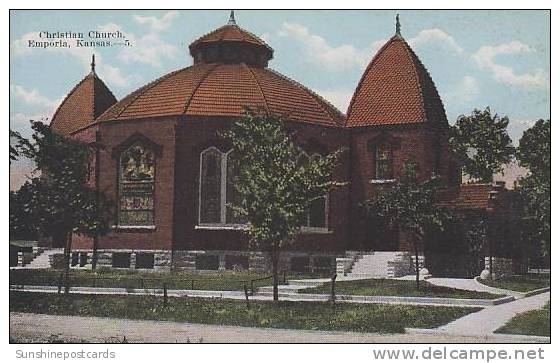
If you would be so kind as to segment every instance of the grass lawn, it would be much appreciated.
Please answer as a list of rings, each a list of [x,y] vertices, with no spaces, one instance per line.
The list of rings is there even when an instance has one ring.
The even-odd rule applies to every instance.
[[[74,315],[124,318],[142,320],[162,320],[182,322],[256,327],[369,332],[402,333],[405,327],[418,328],[435,328],[465,315],[480,310],[475,308],[399,305],[338,303],[333,305],[327,302],[297,302],[281,301],[277,303],[262,301],[250,301],[250,309],[243,300],[188,298],[169,298],[168,307],[163,307],[163,297],[147,296],[83,295],[76,294],[64,295],[10,291],[10,311],[58,315]]]
[[[551,327],[550,318],[550,302],[542,309],[530,311],[517,315],[496,331],[496,333],[511,334],[546,336],[550,336]]]
[[[132,270],[99,270],[95,271],[89,270],[71,270],[70,286],[120,287],[129,288],[162,288],[164,281],[169,289],[223,290],[225,291],[242,290],[245,283],[250,288],[249,280],[264,278],[270,276],[270,274],[247,272],[236,272],[232,271],[201,273],[189,273],[143,272]],[[38,285],[57,286],[61,270],[22,270],[10,270],[10,285]],[[272,285],[272,277],[253,282],[253,287],[268,286]],[[298,277],[302,275],[287,274],[285,279]],[[284,277],[280,275],[280,283]]]
[[[461,298],[494,299],[504,296],[489,293],[469,291],[438,286],[432,285],[425,281],[420,282],[420,290],[416,290],[416,281],[397,280],[387,279],[363,279],[365,280],[345,281],[339,281],[335,283],[335,294],[355,295],[382,296],[404,296],[427,297]],[[327,283],[318,287],[299,290],[300,293],[331,293],[331,284]]]
[[[488,286],[500,288],[515,291],[522,292],[526,292],[550,286],[550,274],[528,274],[524,275],[518,275],[503,279],[495,280],[483,280],[478,277],[477,281]]]

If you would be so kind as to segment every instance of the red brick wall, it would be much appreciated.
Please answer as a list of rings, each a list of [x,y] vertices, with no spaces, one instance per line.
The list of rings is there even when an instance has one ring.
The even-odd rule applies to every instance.
[[[189,118],[178,124],[177,131],[177,148],[175,190],[176,197],[175,214],[175,249],[224,249],[234,250],[247,248],[247,238],[240,231],[224,231],[195,229],[198,219],[199,157],[200,152],[210,146],[216,146],[227,152],[230,148],[225,141],[218,136],[218,132],[227,129],[232,120],[224,119]],[[328,225],[332,233],[326,234],[302,234],[293,248],[301,250],[339,251],[343,250],[346,239],[348,210],[348,187],[343,187],[331,193]],[[311,152],[320,151],[313,149],[322,148],[327,152],[331,152],[345,145],[345,135],[343,130],[296,124],[291,124],[289,128],[298,143]],[[342,181],[347,180],[347,163],[343,161],[336,171],[336,179]]]
[[[103,148],[100,154],[100,175],[99,186],[101,191],[115,202],[115,210],[116,212],[118,164],[118,159],[114,157],[113,150],[124,142],[135,133],[140,133],[162,148],[162,155],[156,158],[155,205],[155,230],[131,231],[115,230],[99,239],[99,249],[171,249],[173,234],[173,214],[175,139],[175,119],[155,119],[153,120],[142,120],[111,122],[107,122],[99,124],[100,140]],[[91,240],[77,235],[74,241],[74,248],[92,248]]]
[[[407,239],[397,233],[385,235],[381,235],[376,231],[371,230],[363,217],[363,212],[359,206],[361,202],[374,196],[381,190],[390,186],[370,183],[374,176],[375,159],[374,150],[367,145],[381,138],[393,140],[396,146],[393,150],[393,167],[394,175],[397,180],[406,161],[415,161],[418,165],[419,178],[426,180],[431,176],[436,164],[437,153],[440,152],[440,172],[445,182],[455,181],[457,171],[452,162],[444,129],[432,128],[425,125],[408,125],[406,126],[388,126],[363,128],[351,130],[350,142],[351,158],[350,170],[352,182],[351,194],[352,208],[350,224],[352,248],[359,249],[386,249],[390,245],[401,250],[408,250]]]

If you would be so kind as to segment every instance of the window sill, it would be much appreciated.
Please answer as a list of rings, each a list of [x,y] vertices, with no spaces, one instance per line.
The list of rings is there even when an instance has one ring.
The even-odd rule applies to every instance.
[[[247,225],[220,224],[212,225],[206,225],[202,224],[204,225],[197,225],[195,226],[195,230],[246,230],[250,227]]]
[[[156,226],[155,225],[143,226],[139,226],[131,225],[129,226],[125,225],[115,225],[117,226],[112,226],[113,231],[124,232],[152,232],[156,230]]]
[[[395,179],[373,179],[369,181],[371,182],[369,183],[374,184],[390,184],[395,182],[397,180]]]
[[[334,232],[333,231],[323,227],[301,227],[300,231],[304,234],[331,234]]]

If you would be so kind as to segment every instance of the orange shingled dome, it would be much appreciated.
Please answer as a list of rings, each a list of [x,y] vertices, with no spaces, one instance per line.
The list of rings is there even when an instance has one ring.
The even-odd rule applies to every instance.
[[[417,56],[403,38],[398,34],[390,39],[378,52],[368,66],[357,87],[348,109],[347,114],[346,127],[353,127],[420,123],[424,122],[447,123],[445,111],[435,85],[428,72]]]

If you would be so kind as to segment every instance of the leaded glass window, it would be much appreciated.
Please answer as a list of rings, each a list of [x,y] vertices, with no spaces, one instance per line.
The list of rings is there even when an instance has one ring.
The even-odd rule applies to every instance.
[[[119,163],[119,206],[118,221],[120,226],[154,226],[154,200],[155,178],[155,159],[153,150],[146,147],[141,144],[134,144],[121,153]]]
[[[202,152],[201,157],[200,194],[200,223],[213,223],[215,224],[222,223],[222,206],[223,202],[222,197],[222,153],[215,148],[211,148]]]
[[[203,151],[200,158],[200,185],[199,196],[200,200],[199,221],[200,225],[238,225],[247,223],[246,218],[236,215],[231,205],[239,205],[241,202],[241,197],[237,191],[235,185],[239,179],[239,172],[232,161],[233,155],[232,150],[224,154],[214,146]]]

